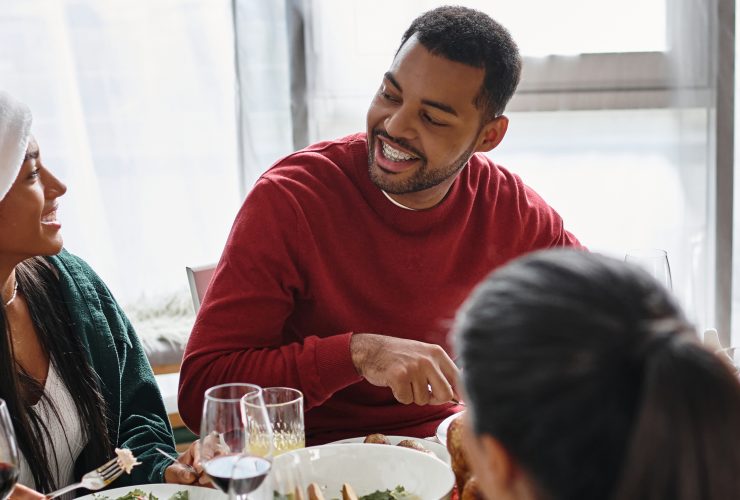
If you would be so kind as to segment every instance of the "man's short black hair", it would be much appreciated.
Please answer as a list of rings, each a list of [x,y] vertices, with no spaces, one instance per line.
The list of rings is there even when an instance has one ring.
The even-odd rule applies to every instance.
[[[521,71],[521,59],[517,46],[507,29],[482,12],[461,6],[444,6],[429,11],[416,18],[404,34],[399,49],[414,35],[423,46],[433,54],[477,68],[483,68],[485,72],[483,84],[475,100],[475,105],[484,112],[483,117],[484,123],[489,121],[502,114],[508,101],[512,96],[519,82]]]

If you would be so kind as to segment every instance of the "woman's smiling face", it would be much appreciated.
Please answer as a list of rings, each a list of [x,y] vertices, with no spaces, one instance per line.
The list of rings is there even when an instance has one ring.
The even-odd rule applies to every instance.
[[[34,256],[56,254],[62,249],[63,241],[61,233],[61,226],[56,217],[58,198],[66,192],[67,187],[45,167],[42,161],[38,144],[32,136],[27,148],[25,157],[19,173],[9,192],[0,202],[0,258],[18,262]]]

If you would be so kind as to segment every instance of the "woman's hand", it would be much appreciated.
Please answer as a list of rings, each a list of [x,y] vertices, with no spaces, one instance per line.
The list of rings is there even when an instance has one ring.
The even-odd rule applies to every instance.
[[[202,485],[211,483],[203,471],[200,461],[200,439],[190,444],[187,450],[178,456],[178,460],[165,469],[164,478],[165,482],[169,483],[186,484],[192,484],[196,483]]]
[[[41,500],[46,498],[45,495],[32,489],[20,484],[16,484],[14,488],[9,495],[8,500]]]

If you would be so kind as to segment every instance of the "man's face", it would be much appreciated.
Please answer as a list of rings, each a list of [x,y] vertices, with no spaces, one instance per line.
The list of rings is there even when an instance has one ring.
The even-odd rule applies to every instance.
[[[367,119],[370,177],[377,186],[411,208],[426,208],[417,206],[421,200],[433,198],[441,201],[459,172],[465,165],[473,152],[480,150],[487,128],[482,125],[482,111],[476,108],[474,101],[480,90],[484,76],[484,70],[459,63],[431,54],[413,35],[403,46],[394,60],[369,108]]]

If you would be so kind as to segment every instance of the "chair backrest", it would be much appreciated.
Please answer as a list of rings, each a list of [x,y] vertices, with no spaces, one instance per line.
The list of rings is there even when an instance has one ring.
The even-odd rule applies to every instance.
[[[194,311],[197,313],[200,307],[201,302],[206,292],[216,268],[216,264],[194,267],[186,267],[186,273],[187,275],[193,302]]]

